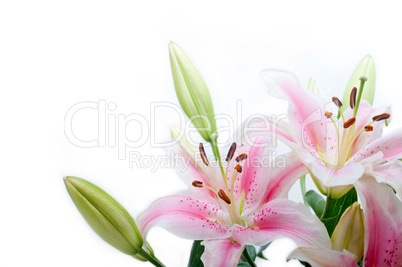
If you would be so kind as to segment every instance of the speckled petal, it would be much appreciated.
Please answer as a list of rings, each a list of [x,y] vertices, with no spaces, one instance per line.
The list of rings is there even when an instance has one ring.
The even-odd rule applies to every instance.
[[[176,195],[163,198],[156,201],[142,214],[138,217],[137,224],[144,237],[152,227],[157,226],[161,227],[182,238],[188,239],[199,240],[222,238],[226,238],[231,236],[231,232],[230,227],[226,223],[229,219],[226,212],[222,210],[213,198],[206,196],[197,199],[189,195]]]
[[[310,246],[326,248],[331,248],[331,242],[325,227],[316,216],[310,213],[309,209],[300,203],[295,203],[287,199],[277,199],[267,203],[257,212],[251,214],[245,219],[249,228],[237,225],[233,232],[233,238],[241,244],[247,244],[260,246],[268,243],[275,239],[285,237],[291,238],[297,244],[301,246]]]
[[[358,181],[355,185],[359,196],[361,200],[364,214],[365,230],[365,249],[363,266],[402,266],[402,204],[401,200],[397,198],[392,189],[382,183],[378,183],[372,178],[365,178]]]

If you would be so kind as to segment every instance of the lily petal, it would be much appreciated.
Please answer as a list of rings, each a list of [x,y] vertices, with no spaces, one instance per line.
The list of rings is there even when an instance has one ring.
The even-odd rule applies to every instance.
[[[287,198],[289,191],[294,184],[299,178],[308,173],[308,171],[303,162],[292,152],[282,155],[285,166],[279,166],[279,160],[277,165],[271,167],[269,176],[267,178],[268,182],[261,204],[264,204],[274,199],[279,198]]]
[[[237,153],[245,153],[248,155],[246,159],[239,163],[243,165],[241,173],[238,173],[233,187],[233,193],[236,201],[241,200],[243,206],[242,210],[244,215],[245,214],[250,211],[254,211],[262,202],[262,198],[266,192],[267,185],[269,182],[270,172],[272,171],[269,164],[276,164],[273,162],[272,154],[273,148],[269,145],[270,138],[266,136],[257,136],[252,144],[245,142],[243,146],[239,147]],[[235,167],[238,163],[234,160],[231,161],[227,177],[229,185]]]
[[[361,200],[364,214],[365,228],[365,249],[363,266],[401,266],[402,258],[402,204],[401,200],[397,198],[391,188],[384,184],[378,183],[372,178],[364,178],[355,183],[355,187]]]
[[[159,199],[152,204],[153,205],[138,217],[137,224],[144,238],[153,226],[159,226],[182,238],[188,239],[199,240],[217,238],[226,238],[231,236],[230,228],[226,223],[229,219],[226,212],[221,209],[216,203],[216,200],[205,195],[201,199],[199,195],[196,198],[184,195],[175,195]]]
[[[290,104],[288,114],[290,124],[296,129],[295,132],[297,136],[297,142],[303,142],[304,145],[312,150],[318,150],[325,149],[326,143],[327,129],[322,124],[326,122],[325,111],[322,110],[324,103],[318,96],[307,90],[303,89],[295,75],[286,71],[274,70],[264,70],[259,74],[267,85],[272,95],[289,101]]]
[[[237,225],[233,232],[234,239],[241,244],[247,244],[260,246],[268,243],[278,238],[286,237],[290,238],[297,244],[301,246],[310,246],[326,248],[331,248],[331,242],[325,227],[316,216],[310,213],[309,209],[300,203],[295,203],[287,199],[276,199],[267,203],[257,212],[251,214],[246,218],[246,222],[249,227],[245,227]]]
[[[390,185],[396,192],[401,199],[402,197],[402,180],[400,174],[401,176],[402,170],[402,162],[399,160],[393,160],[391,162],[379,165],[375,167],[373,171],[376,181],[380,183],[384,183]]]
[[[244,248],[245,246],[240,245],[239,243],[234,242],[230,239],[221,239],[217,240],[204,240],[201,244],[205,246],[205,250],[201,257],[202,263],[203,261],[204,266],[219,267],[233,267],[237,266]]]
[[[356,256],[352,253],[348,252],[347,250],[341,251],[336,251],[336,250],[306,247],[301,247],[294,250],[288,257],[289,260],[295,258],[308,263],[313,267],[323,267],[321,266],[330,267],[340,267],[338,266],[347,267],[357,267],[358,265],[356,262]]]
[[[391,161],[397,159],[402,158],[402,129],[398,129],[387,135],[372,142],[363,148],[353,156],[350,160],[358,162],[369,156],[378,152],[382,152],[384,160]]]
[[[326,186],[329,187],[348,185],[350,185],[357,181],[364,173],[364,167],[360,164],[352,162],[348,162],[345,166],[338,170],[333,169],[328,167],[320,160],[310,155],[306,155],[306,163],[307,163],[312,175],[318,179]]]

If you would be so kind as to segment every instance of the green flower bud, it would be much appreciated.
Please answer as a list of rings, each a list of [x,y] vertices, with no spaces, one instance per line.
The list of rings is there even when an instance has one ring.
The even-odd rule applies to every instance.
[[[74,203],[81,214],[90,226],[103,240],[123,253],[130,255],[136,255],[143,245],[143,240],[141,234],[136,225],[133,219],[123,206],[116,201],[113,197],[97,186],[83,179],[70,176],[63,178],[68,192]]]
[[[211,140],[211,134],[216,133],[216,124],[214,111],[212,101],[207,87],[202,77],[190,59],[182,49],[177,44],[170,42],[169,47],[171,67],[176,93],[181,106],[187,116],[191,121],[205,141],[210,142]]]
[[[359,88],[361,83],[360,78],[366,76],[367,80],[364,85],[364,89],[362,93],[361,98],[367,100],[372,105],[375,91],[375,79],[376,77],[375,72],[375,68],[373,59],[368,55],[360,61],[359,65],[356,68],[350,78],[344,93],[342,101],[344,103],[349,103],[349,100],[351,91],[354,87]],[[341,108],[342,113],[348,106],[344,104]]]
[[[360,207],[359,203],[355,202],[355,203],[345,210],[333,233],[331,238],[332,244],[332,249],[341,251],[345,249],[353,253],[357,256],[357,262],[362,258],[364,250],[364,225],[362,211]]]

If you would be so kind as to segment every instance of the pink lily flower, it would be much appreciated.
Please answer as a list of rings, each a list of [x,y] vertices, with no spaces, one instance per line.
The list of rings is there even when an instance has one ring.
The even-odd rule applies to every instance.
[[[366,175],[374,177],[378,182],[387,184],[393,187],[400,197],[402,197],[402,180],[393,174],[402,172],[402,162],[398,159],[402,158],[402,129],[381,138],[384,121],[391,116],[383,110],[372,108],[368,102],[360,99],[356,89],[352,90],[350,105],[343,113],[340,108],[343,104],[338,98],[334,97],[331,102],[327,103],[311,92],[303,89],[296,77],[290,73],[282,71],[262,71],[261,76],[266,83],[272,95],[287,100],[289,104],[287,121],[271,122],[267,125],[263,122],[255,122],[252,127],[266,128],[268,134],[277,137],[294,151],[307,168],[320,192],[333,198],[339,198],[348,191],[359,178]],[[339,121],[336,119],[339,111],[341,116]]]
[[[364,234],[364,245],[363,266],[367,267],[376,266],[402,266],[402,203],[387,185],[378,183],[371,176],[370,178],[362,179],[355,183],[355,186],[363,205],[365,231]],[[297,258],[307,262],[313,266],[357,266],[356,261],[352,261],[354,255],[347,251],[324,250],[310,247],[300,247],[293,251],[288,258]]]
[[[331,248],[330,240],[324,225],[303,205],[286,199],[289,190],[296,180],[306,173],[306,168],[293,153],[283,155],[286,164],[282,166],[266,166],[274,162],[266,157],[271,148],[266,145],[268,141],[267,137],[258,137],[252,145],[245,144],[237,149],[235,158],[236,143],[232,144],[227,157],[228,164],[225,173],[225,177],[217,176],[219,169],[214,167],[209,163],[202,145],[200,143],[200,153],[205,166],[198,165],[196,159],[191,156],[191,152],[182,145],[175,146],[176,151],[182,155],[190,158],[190,165],[184,176],[186,183],[194,185],[190,189],[171,196],[164,197],[154,202],[149,209],[139,216],[137,224],[144,238],[152,227],[159,226],[182,238],[197,240],[204,240],[205,251],[201,258],[205,266],[236,266],[246,245],[264,245],[277,238],[288,237],[292,239],[300,246],[309,246],[319,248]]]

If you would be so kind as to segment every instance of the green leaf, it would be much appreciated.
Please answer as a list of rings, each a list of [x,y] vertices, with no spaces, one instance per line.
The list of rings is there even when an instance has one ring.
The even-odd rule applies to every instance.
[[[237,266],[240,267],[251,267],[249,263],[245,262],[239,262]]]
[[[202,240],[195,240],[193,243],[192,247],[188,264],[188,267],[203,267],[203,263],[202,263],[201,259],[200,259],[205,249],[203,245],[201,245]]]
[[[248,245],[247,244],[246,249],[250,257],[254,262],[255,260],[257,255],[256,250],[256,248],[252,245]]]
[[[357,193],[354,187],[352,189],[348,191],[345,195],[338,199],[333,200],[332,207],[327,217],[322,220],[327,229],[329,236],[332,236],[332,234],[340,218],[346,209],[350,206],[355,202],[357,201]]]
[[[367,56],[363,58],[352,74],[347,85],[342,99],[343,105],[341,109],[342,113],[349,105],[349,101],[351,90],[355,87],[359,89],[360,83],[359,77],[363,76],[367,77],[367,81],[364,86],[364,89],[362,95],[362,99],[367,100],[372,105],[375,91],[375,71],[374,62],[371,56]]]
[[[319,219],[321,217],[325,207],[325,201],[322,196],[313,190],[309,190],[304,196],[304,199],[309,205],[313,210]]]
[[[263,252],[271,243],[271,242],[265,245],[261,246],[257,254],[257,256],[263,259],[267,260],[263,254]]]

